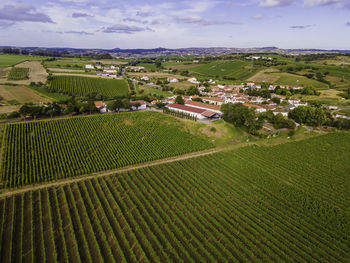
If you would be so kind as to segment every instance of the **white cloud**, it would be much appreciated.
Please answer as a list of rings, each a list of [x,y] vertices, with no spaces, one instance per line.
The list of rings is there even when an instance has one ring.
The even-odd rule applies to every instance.
[[[339,4],[343,3],[343,0],[304,0],[304,5],[307,6],[312,7],[312,6],[329,5]]]
[[[294,3],[296,1],[294,0],[263,0],[265,1],[260,1],[259,5],[262,7],[277,7],[290,5]]]

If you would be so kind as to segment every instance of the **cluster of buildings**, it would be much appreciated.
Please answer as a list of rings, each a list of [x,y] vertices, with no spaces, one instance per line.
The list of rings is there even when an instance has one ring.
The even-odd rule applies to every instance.
[[[146,67],[140,66],[127,66],[126,69],[130,71],[136,72],[140,72],[146,69],[144,68]]]
[[[116,77],[117,75],[118,70],[119,72],[119,67],[113,65],[109,66],[103,66],[99,64],[94,65],[90,64],[86,64],[85,67],[85,69],[92,70],[98,70],[104,72],[95,74],[99,76],[103,76]]]
[[[249,88],[257,89],[258,91],[262,87],[253,83],[248,83],[245,85],[218,85],[210,90],[212,92],[206,92],[206,87],[199,87],[200,95],[202,96],[183,96],[185,103],[184,105],[175,104],[175,96],[171,97],[164,101],[169,109],[186,113],[195,116],[199,119],[208,118],[218,118],[222,113],[220,110],[221,105],[229,103],[242,103],[245,107],[254,108],[256,112],[261,113],[270,110],[276,115],[280,113],[284,116],[288,116],[288,112],[298,106],[307,106],[308,104],[299,99],[293,98],[286,100],[284,96],[272,94],[272,97],[278,97],[282,103],[285,99],[288,103],[284,106],[279,106],[270,99],[267,99],[259,96],[253,97],[241,92]],[[294,88],[302,88],[298,87],[281,86],[281,88],[285,88],[289,89]],[[210,116],[208,113],[202,114],[205,111],[216,113]],[[197,102],[198,99],[202,100],[204,102]],[[204,111],[200,112],[199,113],[198,108]],[[274,90],[276,86],[271,85]]]

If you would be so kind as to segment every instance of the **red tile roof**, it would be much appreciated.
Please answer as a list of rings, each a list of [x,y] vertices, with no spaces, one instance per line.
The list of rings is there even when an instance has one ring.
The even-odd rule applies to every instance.
[[[201,114],[206,111],[202,109],[201,109],[188,106],[180,104],[172,103],[174,104],[168,104],[167,107],[169,108],[173,108],[182,110],[191,112]]]
[[[205,112],[201,113],[202,115],[209,118],[216,114],[217,114],[217,113],[210,111],[203,111]]]
[[[212,97],[202,97],[202,100],[209,100],[213,101],[220,102],[224,103],[225,101],[226,100],[222,98]]]
[[[95,103],[94,101],[95,107],[100,108],[104,107],[104,103],[101,101],[96,101]]]
[[[184,104],[191,106],[201,107],[207,109],[215,110],[220,111],[220,106],[214,105],[212,105],[205,103],[193,101],[186,101],[186,103]]]

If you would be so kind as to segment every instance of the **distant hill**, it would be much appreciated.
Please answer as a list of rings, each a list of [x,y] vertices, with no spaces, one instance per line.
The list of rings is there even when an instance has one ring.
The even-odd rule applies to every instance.
[[[91,49],[69,48],[57,47],[53,48],[41,47],[27,47],[5,46],[0,46],[0,48],[17,48],[21,50],[25,50],[30,52],[46,50],[46,51],[59,52],[68,52],[72,54],[97,53],[103,54],[104,53],[109,53],[115,56],[125,57],[138,56],[150,56],[173,55],[210,55],[214,56],[225,55],[235,53],[275,53],[280,54],[299,55],[304,54],[327,53],[350,53],[350,50],[336,50],[314,49],[281,49],[277,47],[268,47],[246,48],[238,48],[216,47],[212,47],[206,48],[198,47],[182,48],[174,49],[160,48],[162,47],[151,49],[122,49],[118,48],[110,49]]]

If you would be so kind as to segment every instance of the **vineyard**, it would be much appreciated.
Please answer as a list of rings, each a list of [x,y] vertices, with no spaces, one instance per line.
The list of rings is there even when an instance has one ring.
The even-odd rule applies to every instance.
[[[12,67],[8,75],[8,80],[24,80],[29,78],[29,68],[13,67]]]
[[[71,76],[53,76],[49,83],[49,87],[50,91],[62,93],[70,95],[85,96],[94,92],[96,92],[108,98],[119,97],[127,96],[128,92],[128,87],[127,83],[123,80],[107,79],[87,77]]]
[[[349,262],[350,256],[349,177],[349,161],[350,134],[329,134],[304,141],[269,147],[250,147],[136,170],[121,174],[23,193],[0,200],[0,262],[64,262],[266,262]]]
[[[4,140],[1,170],[2,182],[6,187],[12,187],[53,180],[94,172],[101,171],[186,153],[213,147],[211,143],[194,136],[184,131],[181,122],[162,114],[155,112],[134,112],[130,113],[109,114],[86,117],[79,117],[47,121],[31,122],[5,125]]]

